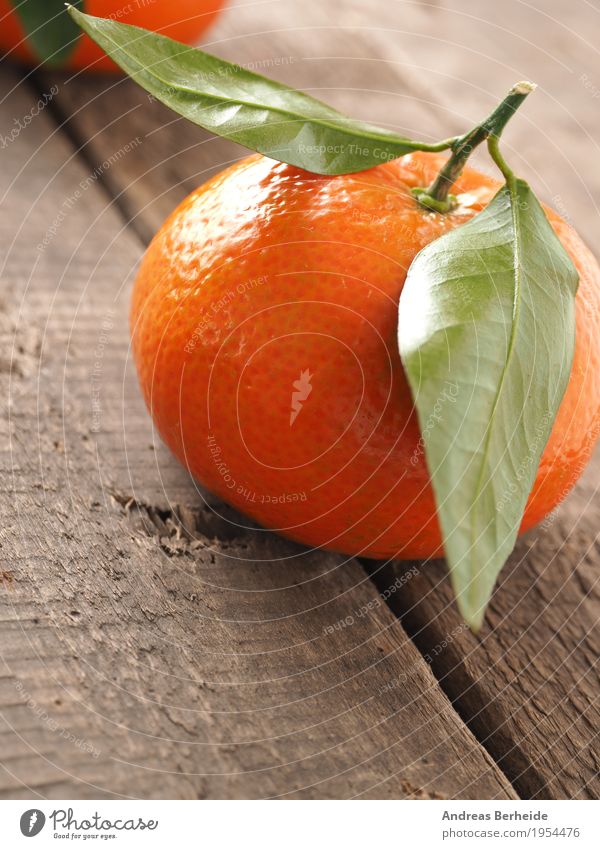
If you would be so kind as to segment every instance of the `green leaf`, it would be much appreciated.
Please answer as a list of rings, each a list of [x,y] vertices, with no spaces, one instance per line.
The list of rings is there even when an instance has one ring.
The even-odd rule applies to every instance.
[[[37,56],[43,62],[50,65],[59,64],[68,58],[74,50],[81,33],[76,24],[68,14],[63,0],[10,0],[23,27],[29,43]],[[83,8],[83,0],[74,0],[74,5]]]
[[[417,255],[408,272],[399,307],[399,349],[415,401],[448,562],[459,609],[475,632],[480,626],[497,577],[513,547],[541,457],[569,378],[575,342],[575,298],[578,282],[577,272],[551,227],[535,195],[525,182],[513,178],[478,216],[427,246]]]
[[[160,101],[184,117],[210,131],[270,157],[316,173],[331,175],[361,171],[416,150],[443,150],[450,145],[446,142],[434,145],[408,140],[390,131],[352,119],[312,97],[204,52],[143,29],[111,20],[85,15],[71,8],[70,15],[105,51],[133,79]]]

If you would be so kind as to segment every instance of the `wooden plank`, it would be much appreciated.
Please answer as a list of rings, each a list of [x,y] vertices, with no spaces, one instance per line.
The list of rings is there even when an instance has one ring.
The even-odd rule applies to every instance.
[[[215,518],[183,471],[157,444],[128,360],[127,302],[129,281],[143,247],[93,173],[51,121],[48,106],[3,150],[0,177],[3,297],[1,309],[0,378],[9,403],[2,420],[2,584],[0,588],[0,752],[0,795],[63,798],[123,796],[162,797],[514,797],[513,789],[453,710],[417,651],[358,563],[313,553],[262,532],[242,532],[226,518]],[[12,126],[13,118],[30,114],[37,97],[7,71],[0,76],[0,127]],[[134,123],[127,134],[103,148],[101,174],[146,156]]]
[[[231,60],[267,63],[282,60],[271,72],[361,116],[384,122],[395,116],[397,129],[434,138],[463,130],[491,109],[501,93],[520,77],[532,77],[541,87],[506,133],[505,146],[516,168],[594,244],[600,195],[600,177],[591,164],[596,160],[600,123],[597,107],[596,51],[588,36],[594,29],[597,13],[588,3],[570,7],[568,28],[563,22],[561,3],[484,5],[475,0],[462,4],[378,3],[376,16],[360,2],[351,3],[336,34],[337,48],[328,47],[334,7],[324,3],[309,11],[310,38],[299,38],[287,3],[269,3],[224,23],[213,33],[214,49]],[[506,568],[489,617],[496,627],[479,642],[460,628],[441,566],[429,567],[396,598],[396,606],[423,652],[432,656],[434,669],[459,710],[523,795],[574,796],[598,795],[598,623],[600,604],[594,573],[598,512],[593,500],[598,472],[597,461],[550,525],[528,535]],[[113,193],[125,189],[132,176],[140,179],[126,194],[143,232],[149,234],[177,200],[199,180],[238,152],[231,147],[221,161],[216,153],[224,148],[182,122],[171,123],[169,113],[154,105],[150,119],[162,128],[148,138],[152,173],[137,175],[127,162],[109,174]],[[113,119],[131,109],[141,116],[143,96],[127,83],[118,83],[120,106],[111,108],[106,82],[95,85],[106,114],[85,105],[87,88],[75,80],[63,89],[59,101],[66,114],[79,113],[71,123],[78,138],[99,136],[86,147],[94,162],[101,153],[103,136],[114,131]],[[161,162],[170,169],[163,177]]]
[[[370,4],[347,0],[342,17],[336,4],[312,4],[303,11],[303,27],[298,31],[291,1],[283,0],[238,9],[211,32],[208,48],[233,61],[253,63],[282,80],[300,86],[347,111],[418,137],[439,138],[465,129],[492,109],[501,95],[516,79],[531,77],[541,86],[505,133],[506,151],[516,168],[594,244],[600,191],[598,170],[584,165],[596,161],[600,122],[596,101],[596,52],[589,39],[598,14],[588,3],[569,6],[570,26],[564,25],[559,0],[537,4],[480,2],[428,4],[404,1]],[[595,465],[530,553],[525,548],[541,531],[522,544],[503,574],[502,589],[496,593],[491,615],[498,631],[487,631],[481,644],[461,629],[453,607],[441,567],[427,567],[395,600],[422,652],[434,655],[433,667],[457,706],[524,795],[587,795],[597,791],[597,622],[600,609],[593,577],[598,517],[593,501]],[[62,86],[56,102],[92,164],[101,161],[106,144],[125,143],[131,120],[144,134],[144,160],[126,159],[107,172],[106,183],[146,239],[187,191],[243,151],[215,140],[173,116],[125,80],[82,81],[75,78]]]
[[[465,629],[457,612],[443,562],[419,564],[419,575],[394,598],[393,606],[459,712],[504,771],[523,798],[598,798],[600,791],[600,678],[598,660],[600,653],[600,591],[597,573],[599,551],[597,483],[600,472],[600,457],[598,453],[577,488],[550,519],[523,537],[503,570],[479,639]],[[376,580],[384,586],[407,569],[407,563],[381,567]]]

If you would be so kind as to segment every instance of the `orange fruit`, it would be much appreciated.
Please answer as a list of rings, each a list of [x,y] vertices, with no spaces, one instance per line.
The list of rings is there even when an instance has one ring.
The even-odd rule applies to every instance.
[[[174,0],[170,2],[150,0],[86,0],[84,11],[90,15],[113,19],[118,22],[139,26],[157,32],[184,43],[193,44],[210,24],[224,3],[224,0]],[[39,61],[28,44],[20,21],[9,0],[0,0],[0,51],[29,64],[37,65]],[[73,70],[110,71],[120,70],[101,48],[86,35],[82,33],[75,49],[62,67]]]
[[[192,193],[166,221],[148,248],[134,287],[131,317],[134,356],[144,396],[162,438],[197,480],[262,525],[309,545],[374,557],[427,557],[441,553],[441,537],[412,399],[397,348],[397,308],[406,273],[417,252],[440,234],[468,220],[488,203],[500,183],[468,168],[454,188],[460,204],[447,215],[423,210],[410,194],[411,187],[428,186],[444,161],[439,155],[415,153],[358,174],[330,178],[316,175],[255,155],[235,164]],[[551,210],[549,219],[582,276],[577,299],[577,342],[572,374],[524,516],[522,531],[534,525],[561,500],[579,476],[593,448],[600,420],[600,268],[573,229]]]

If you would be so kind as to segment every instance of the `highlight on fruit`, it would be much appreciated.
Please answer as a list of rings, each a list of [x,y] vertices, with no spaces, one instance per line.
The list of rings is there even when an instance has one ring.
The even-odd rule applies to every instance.
[[[589,366],[600,355],[600,268],[571,226],[540,202],[522,176],[514,175],[499,146],[504,127],[536,86],[517,82],[491,115],[461,136],[430,142],[405,138],[391,129],[354,120],[310,96],[158,34],[117,21],[92,17],[71,6],[69,16],[130,76],[157,99],[195,124],[256,151],[193,192],[160,228],[145,255],[134,287],[131,316],[133,350],[142,391],[161,437],[196,479],[257,523],[305,544],[370,558],[446,558],[459,610],[474,632],[480,628],[498,576],[519,535],[550,513],[574,484],[593,449],[600,422]],[[470,153],[484,143],[499,173],[496,180],[467,166]]]

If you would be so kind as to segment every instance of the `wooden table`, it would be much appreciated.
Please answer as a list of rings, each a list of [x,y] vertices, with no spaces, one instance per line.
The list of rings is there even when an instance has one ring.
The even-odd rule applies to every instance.
[[[238,530],[203,503],[191,481],[156,438],[137,388],[128,347],[127,310],[130,283],[145,245],[162,220],[186,193],[244,151],[182,121],[125,79],[21,72],[2,63],[0,176],[1,212],[0,378],[3,387],[0,624],[0,795],[7,798],[172,797],[597,798],[600,792],[599,629],[597,457],[555,516],[522,539],[504,570],[479,639],[462,626],[441,564],[343,563],[337,555],[312,553],[274,536]],[[261,0],[244,4],[234,2],[207,36],[206,49],[307,90],[343,109],[414,136],[438,138],[464,130],[486,114],[516,79],[534,78],[540,87],[505,134],[510,162],[596,246],[598,229],[600,116],[599,9],[585,0],[475,0],[442,2]],[[8,139],[14,120],[30,115],[28,125]],[[399,588],[398,576],[416,565],[415,576]]]

